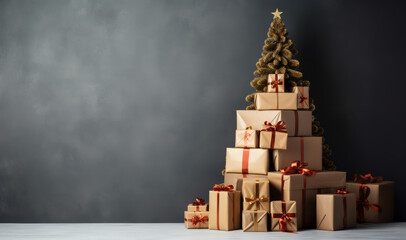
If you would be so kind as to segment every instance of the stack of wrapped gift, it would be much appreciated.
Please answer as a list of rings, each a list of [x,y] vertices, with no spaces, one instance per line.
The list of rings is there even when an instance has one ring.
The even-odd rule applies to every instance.
[[[208,208],[208,204],[206,204],[204,199],[198,198],[196,198],[196,201],[188,205],[187,209],[188,210],[184,212],[184,217],[185,227],[188,228],[193,229],[204,228],[208,228],[209,216]]]
[[[243,207],[242,218],[242,227],[243,231],[266,232],[267,230],[267,218],[269,211],[270,206],[269,189],[269,183],[267,179],[260,179],[244,179],[242,187]]]

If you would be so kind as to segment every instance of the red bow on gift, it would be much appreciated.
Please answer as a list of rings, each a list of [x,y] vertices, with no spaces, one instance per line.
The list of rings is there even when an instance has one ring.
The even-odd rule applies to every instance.
[[[270,86],[271,84],[271,88],[276,88],[278,84],[279,85],[283,85],[283,81],[282,81],[278,79],[271,81]]]
[[[232,186],[234,185],[221,185],[215,184],[215,186],[213,188],[214,191],[227,191],[232,192],[234,187]]]
[[[290,216],[286,213],[283,213],[279,220],[279,229],[282,231],[286,232],[288,231],[287,228],[287,222],[289,222],[293,223],[293,221]],[[296,216],[296,214],[293,215]]]
[[[205,200],[201,198],[196,198],[196,202],[191,203],[195,206],[204,205],[205,205]]]
[[[371,173],[368,173],[364,175],[358,174],[354,174],[353,177],[353,182],[361,183],[362,184],[373,183],[382,182],[383,180],[383,178],[381,176],[373,177]]]
[[[304,101],[308,99],[308,97],[301,96],[297,97],[300,99],[299,102],[299,103],[303,103]]]
[[[343,194],[344,195],[349,193],[350,192],[345,189],[345,188],[341,188],[336,190],[336,194]]]
[[[294,161],[291,165],[280,170],[283,174],[283,175],[300,174],[307,176],[314,176],[316,173],[316,171],[312,171],[306,168],[305,167],[309,164],[299,161]]]
[[[204,218],[201,214],[200,216],[196,215],[194,216],[190,219],[184,219],[187,221],[192,222],[193,225],[197,225],[199,223],[203,223],[207,221],[208,221],[208,216],[204,216]]]
[[[272,122],[266,121],[265,120],[264,125],[268,126],[266,129],[262,129],[262,131],[273,131],[284,132],[288,131],[286,129],[286,125],[284,121],[279,121],[275,124],[270,123]]]
[[[358,222],[365,222],[364,215],[364,209],[369,210],[370,208],[375,211],[381,212],[381,207],[378,205],[369,203],[368,198],[368,197],[370,193],[370,188],[363,184],[360,185],[359,193],[359,197],[357,200],[357,208],[356,206],[357,212],[357,218]]]

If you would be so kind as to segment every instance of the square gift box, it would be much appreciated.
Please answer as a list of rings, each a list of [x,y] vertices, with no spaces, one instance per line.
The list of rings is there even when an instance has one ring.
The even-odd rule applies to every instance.
[[[242,228],[244,232],[267,232],[267,219],[268,215],[266,211],[260,211],[244,210],[242,213]]]
[[[270,201],[269,190],[269,183],[268,179],[261,179],[244,179],[243,182],[242,188],[243,206],[243,210],[263,210],[269,213],[269,205]]]
[[[296,232],[297,230],[297,217],[296,202],[294,201],[272,201],[270,207],[271,205],[271,231],[281,231]],[[282,219],[281,224],[280,223],[280,219],[281,221]]]
[[[297,86],[293,87],[293,92],[296,93],[297,93],[297,108],[300,109],[309,109],[310,105],[309,102],[309,87],[307,86]]]
[[[265,129],[260,132],[260,148],[273,149],[280,149],[284,150],[287,148],[288,138],[288,134],[286,130],[287,129],[282,130],[270,129],[272,130]]]
[[[269,149],[262,149],[230,148],[226,148],[226,171],[227,173],[260,174],[264,174],[266,175],[269,169]]]
[[[274,92],[276,93],[285,92],[285,83],[284,74],[269,74],[268,77],[268,85],[267,92]]]
[[[238,148],[257,148],[258,146],[258,131],[250,129],[250,127],[246,127],[248,128],[244,130],[236,130],[235,141],[235,147]]]
[[[184,214],[185,227],[189,229],[201,229],[208,228],[209,212],[195,212],[185,211]]]
[[[297,110],[297,93],[255,93],[254,99],[255,107],[256,110]]]
[[[209,213],[209,218],[211,219],[209,222],[209,229],[216,230],[232,230],[241,228],[241,201],[240,203],[241,195],[241,191],[235,191],[224,185],[216,185],[213,190],[209,192],[209,200],[210,204]]]

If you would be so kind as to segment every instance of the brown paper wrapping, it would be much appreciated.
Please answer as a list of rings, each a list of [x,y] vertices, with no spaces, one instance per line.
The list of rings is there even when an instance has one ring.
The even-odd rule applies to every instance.
[[[356,227],[356,197],[354,193],[348,193],[345,198],[346,204],[346,226],[344,226],[344,195],[340,194],[318,194],[316,201],[316,214],[317,224],[316,222],[317,229],[324,230],[332,230],[330,231],[340,230],[346,228],[351,228]]]
[[[185,223],[185,227],[188,229],[207,229],[210,221],[200,222],[195,225],[192,222],[188,221],[187,220],[187,219],[191,219],[195,216],[197,216],[201,218],[207,216],[207,217],[209,216],[209,212],[195,212],[185,211],[184,213]]]
[[[236,130],[235,145],[235,147],[240,148],[257,148],[258,146],[258,133],[256,130],[252,130],[246,129],[248,130]]]
[[[281,214],[283,213],[282,208],[282,201],[272,201],[271,204],[271,210],[270,208],[271,214],[271,231],[280,231],[279,224],[279,218],[272,218],[272,214]],[[297,214],[296,202],[294,201],[286,201],[286,213],[295,213]],[[288,221],[287,224],[287,231],[294,232],[296,232],[298,228],[297,227],[297,217],[291,217],[291,218],[293,222]]]
[[[266,175],[254,174],[250,174],[232,173],[225,173],[224,178],[224,185],[233,185],[234,189],[234,190],[241,191],[242,191],[242,185],[243,179],[257,179],[255,178],[264,179],[268,180],[268,176]]]
[[[241,130],[245,130],[248,126],[252,126],[252,130],[261,130],[267,127],[263,122],[268,121],[274,124],[280,121],[285,121],[287,130],[290,137],[295,136],[312,136],[312,111],[300,111],[278,110],[266,110],[262,111],[250,110],[236,110],[237,120],[237,129]]]
[[[244,179],[243,182],[242,188],[243,206],[243,210],[263,210],[269,213],[269,205],[270,201],[269,190],[269,181],[266,179],[261,179]]]
[[[209,200],[210,204],[209,213],[209,229],[218,230],[232,230],[241,228],[241,191],[226,192],[228,191],[209,191]]]
[[[286,149],[287,147],[288,137],[288,133],[286,132],[282,132],[274,131],[276,132],[268,131],[261,131],[260,134],[260,148],[272,149]],[[275,134],[274,146],[271,148],[271,141],[273,133]]]
[[[260,174],[267,174],[269,167],[269,150],[265,149],[253,149],[231,148],[226,148],[226,172],[231,173],[243,173],[244,163],[244,157],[248,155],[248,160],[247,165],[248,163],[247,173]]]
[[[202,205],[198,205],[188,204],[188,207],[187,208],[189,212],[195,212],[193,211],[201,212],[208,211],[208,204]]]
[[[304,184],[304,178],[302,174],[284,175],[284,186],[283,197],[282,199],[281,186],[281,179],[282,173],[278,172],[268,172],[268,178],[270,182],[270,193],[271,201],[274,200],[296,201],[296,205],[298,216],[298,221],[297,223],[298,229],[302,228],[315,228],[316,220],[316,194],[333,193],[335,192],[337,188],[341,188],[345,186],[346,178],[346,172],[332,171],[328,171],[324,172],[319,172],[314,176],[306,177],[306,191],[305,226],[302,226],[302,200]]]
[[[244,232],[266,232],[267,230],[267,212],[265,211],[258,211],[244,210],[242,213],[242,228]]]
[[[381,212],[374,211],[371,208],[368,210],[364,208],[364,214],[365,222],[369,223],[373,223],[392,222],[394,218],[394,181],[384,181],[379,183],[370,183],[365,185],[370,188],[370,194],[367,199],[369,203],[379,205],[381,208]],[[359,189],[360,183],[347,182],[346,186],[348,191],[355,194],[357,199],[359,198]]]
[[[285,83],[284,74],[269,74],[268,77],[268,83],[267,92],[277,92],[277,90],[278,90],[279,94],[281,92],[285,92]],[[278,84],[278,89],[276,90],[276,87],[274,88],[271,87],[271,84],[276,78],[277,75],[277,79],[281,81],[281,84]]]
[[[296,92],[298,96],[297,99],[297,108],[300,109],[309,109],[309,88],[308,86],[297,86],[293,87],[293,91],[295,94]],[[302,96],[304,98],[302,102],[301,100]]]
[[[297,93],[255,93],[254,101],[256,110],[297,110]]]
[[[288,137],[287,142],[287,150],[273,150],[273,161],[275,170],[279,170],[284,168],[290,166],[292,162],[297,161],[302,161],[308,164],[307,169],[314,170],[322,170],[322,137]]]

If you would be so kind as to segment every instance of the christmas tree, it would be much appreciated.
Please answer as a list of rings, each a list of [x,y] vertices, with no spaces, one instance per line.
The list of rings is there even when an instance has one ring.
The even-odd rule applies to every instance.
[[[258,92],[267,92],[268,88],[268,74],[284,74],[288,90],[295,86],[310,86],[310,81],[302,80],[303,75],[298,69],[300,64],[298,60],[292,58],[297,55],[298,51],[292,41],[288,36],[288,32],[280,16],[284,12],[279,12],[278,9],[272,13],[274,17],[267,34],[268,38],[264,42],[263,50],[261,54],[261,57],[256,64],[257,70],[254,71],[255,78],[251,82],[251,86]],[[328,159],[331,155],[331,151],[328,144],[325,143],[324,137],[323,138],[323,168],[326,170],[335,170],[336,168],[333,162]],[[324,128],[320,126],[320,122],[315,119],[314,114],[312,125],[313,136],[323,136],[324,130]],[[255,93],[252,93],[246,97],[246,102],[253,102]],[[310,110],[313,111],[315,110],[314,100],[310,98]],[[246,107],[247,110],[255,109],[255,105],[252,104]]]

